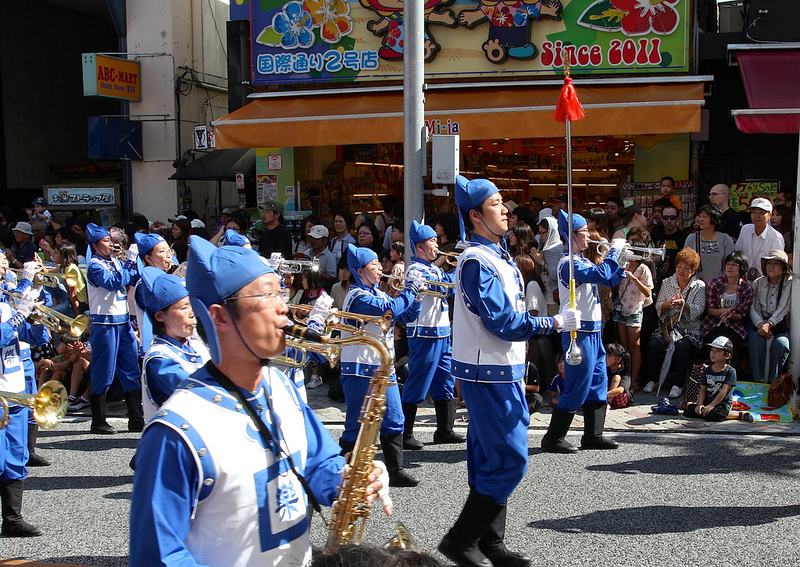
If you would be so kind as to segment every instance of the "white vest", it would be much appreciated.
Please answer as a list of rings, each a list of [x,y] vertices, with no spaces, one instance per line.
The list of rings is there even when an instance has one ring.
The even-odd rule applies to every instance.
[[[456,298],[454,308],[454,314],[452,344],[452,375],[461,380],[477,382],[513,382],[524,379],[526,363],[526,341],[506,341],[496,336],[484,327],[475,307],[468,305],[469,300],[464,290],[462,278],[462,270],[465,260],[476,259],[485,267],[495,274],[511,301],[515,312],[526,313],[522,285],[522,277],[517,267],[504,260],[486,246],[472,243],[460,256],[456,269]]]
[[[349,345],[341,347],[341,372],[345,374],[371,378],[380,365],[380,359],[378,355],[371,347],[364,345]],[[373,323],[368,323],[364,328],[365,333],[370,334],[385,342],[390,354],[392,362],[394,361],[394,325],[392,324],[385,335],[380,327]],[[344,299],[343,311],[352,311],[351,305],[356,297],[361,294],[372,295],[371,291],[362,288],[352,287]],[[388,301],[390,297],[380,290],[375,290],[378,295]],[[342,330],[342,338],[351,337],[352,333]],[[345,323],[352,324],[348,319]]]
[[[152,423],[159,422],[169,426],[181,436],[194,455],[198,480],[198,502],[194,505],[190,531],[184,543],[198,564],[221,567],[304,566],[310,562],[311,552],[308,528],[306,495],[300,483],[292,473],[285,455],[290,452],[300,474],[304,471],[307,454],[306,423],[296,391],[286,376],[266,366],[262,372],[261,391],[265,382],[271,385],[270,402],[274,413],[279,414],[283,453],[278,462],[271,448],[264,449],[258,432],[245,410],[236,410],[237,400],[223,388],[194,378],[200,374],[205,378],[209,375],[202,369],[192,377],[165,402]],[[259,412],[268,429],[273,432],[269,411]]]
[[[156,337],[145,355],[142,365],[141,379],[143,395],[143,409],[145,421],[150,421],[159,408],[150,392],[147,377],[147,364],[152,358],[159,357],[166,358],[178,363],[188,376],[203,366],[210,358],[210,354],[205,344],[198,339],[192,338],[188,339],[189,344],[199,358],[199,362],[193,362],[189,360],[188,353],[166,341],[160,340]]]
[[[2,366],[2,374],[0,377],[0,391],[4,391],[16,393],[21,393],[25,391],[25,378],[24,369],[20,352],[20,346],[16,330],[13,335],[13,338],[9,344],[0,347],[0,354]],[[3,301],[0,305],[0,323],[7,323],[15,314],[11,307]]]
[[[417,319],[406,324],[407,338],[439,338],[451,336],[451,326],[449,318],[449,307],[446,299],[424,294],[421,299],[420,313]],[[420,272],[425,280],[434,281],[445,281],[444,272],[438,267],[412,261],[409,267],[408,275],[414,271]]]
[[[110,290],[95,286],[87,278],[87,290],[92,324],[117,324],[126,322],[128,318],[128,308],[126,290]],[[98,256],[93,256],[89,263],[102,265],[106,271],[119,271],[123,268],[117,259],[106,260]]]
[[[596,284],[585,283],[581,284],[576,283],[576,307],[581,313],[580,332],[598,332],[602,330],[602,315],[599,295]],[[561,309],[569,308],[570,300],[568,274],[566,279],[562,276],[568,273],[568,264],[569,258],[568,254],[561,257],[558,266],[559,300]],[[594,266],[591,261],[584,257],[575,255],[574,260],[575,264],[587,264]]]

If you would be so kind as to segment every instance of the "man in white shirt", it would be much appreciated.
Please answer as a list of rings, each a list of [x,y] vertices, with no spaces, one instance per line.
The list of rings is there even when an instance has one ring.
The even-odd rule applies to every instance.
[[[767,198],[754,198],[750,205],[751,223],[743,226],[741,232],[734,249],[741,251],[745,254],[751,267],[748,273],[748,279],[752,280],[762,275],[761,268],[761,259],[766,256],[773,250],[784,250],[784,237],[770,225],[773,208],[772,203]],[[754,269],[754,274],[751,273]]]

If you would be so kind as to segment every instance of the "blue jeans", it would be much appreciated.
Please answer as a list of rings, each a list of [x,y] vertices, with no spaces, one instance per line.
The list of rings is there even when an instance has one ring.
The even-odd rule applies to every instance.
[[[765,382],[764,369],[766,359],[767,351],[766,347],[767,339],[759,334],[752,326],[748,330],[748,350],[753,380],[757,382]],[[774,335],[769,353],[770,362],[766,382],[770,383],[779,376],[789,356],[790,351],[789,342],[789,335],[787,334]]]

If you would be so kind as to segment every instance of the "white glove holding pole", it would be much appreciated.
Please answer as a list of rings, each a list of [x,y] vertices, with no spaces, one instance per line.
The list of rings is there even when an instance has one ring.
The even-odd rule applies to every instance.
[[[38,289],[30,288],[26,290],[16,299],[14,304],[17,315],[20,315],[23,319],[28,317],[32,312],[34,305],[40,294],[40,290]]]
[[[578,309],[566,308],[554,316],[555,321],[562,331],[570,332],[580,330],[581,313]]]
[[[35,276],[42,268],[42,266],[39,261],[30,261],[23,264],[22,279],[24,279],[32,282]]]

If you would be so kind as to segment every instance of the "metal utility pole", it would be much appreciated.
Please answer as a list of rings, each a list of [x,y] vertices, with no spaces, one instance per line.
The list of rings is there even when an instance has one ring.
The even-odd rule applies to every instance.
[[[404,107],[404,225],[406,258],[410,258],[414,253],[410,240],[410,223],[415,219],[422,223],[424,208],[423,191],[424,187],[423,178],[426,174],[425,167],[426,136],[424,118],[424,5],[422,0],[405,0],[403,12],[405,37],[403,59]]]

